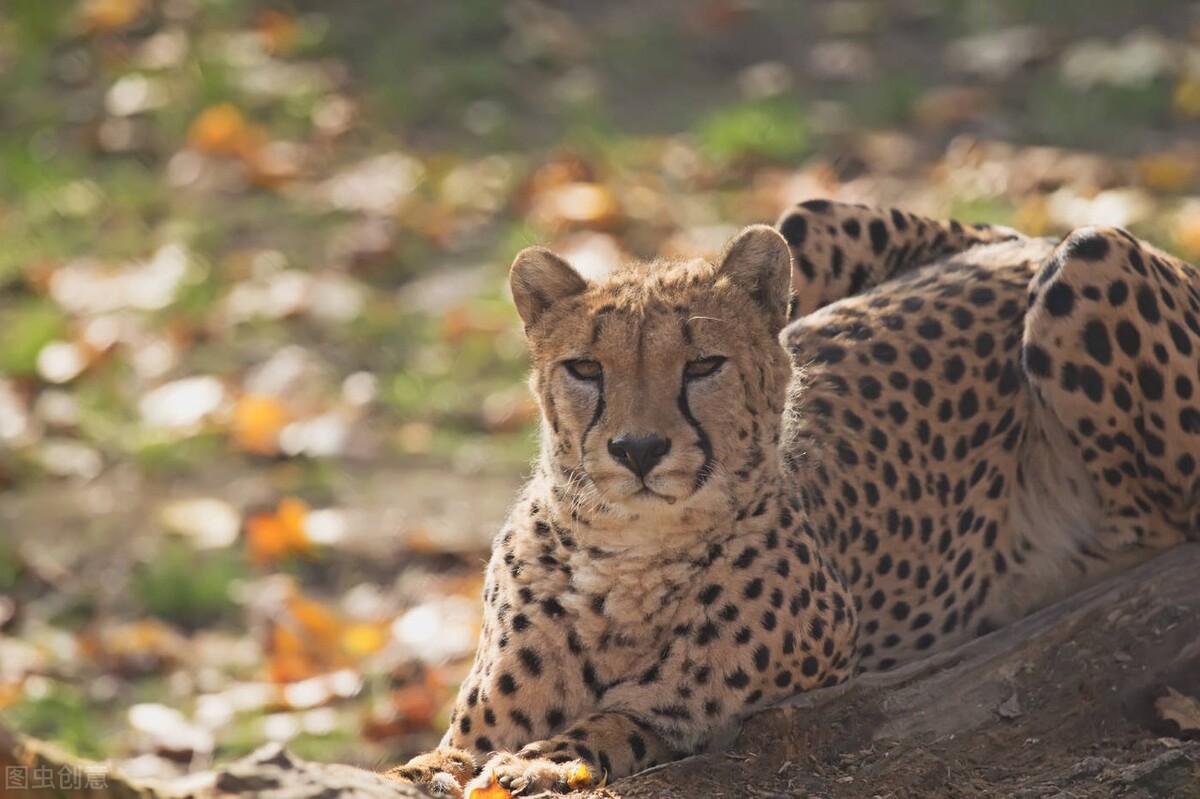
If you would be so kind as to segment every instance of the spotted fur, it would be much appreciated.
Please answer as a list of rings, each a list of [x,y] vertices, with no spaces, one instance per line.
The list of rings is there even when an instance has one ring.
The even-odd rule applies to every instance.
[[[478,655],[460,694],[441,748],[389,773],[451,795],[496,778],[512,790],[565,790],[628,774],[702,749],[748,711],[798,692],[843,681],[860,669],[886,669],[974,637],[1197,532],[1200,522],[1200,278],[1196,270],[1116,229],[1079,229],[1057,244],[998,228],[937,222],[900,212],[810,200],[785,213],[776,232],[761,226],[742,232],[718,262],[631,264],[589,284],[549,250],[526,250],[513,263],[512,286],[533,354],[532,384],[543,413],[543,446],[537,469],[497,538],[484,592],[485,618]]]

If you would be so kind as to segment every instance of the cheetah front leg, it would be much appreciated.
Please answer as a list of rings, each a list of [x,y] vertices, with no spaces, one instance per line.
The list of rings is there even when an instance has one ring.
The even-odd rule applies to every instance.
[[[879,284],[900,273],[929,263],[940,257],[962,252],[974,246],[1019,238],[1019,234],[1008,228],[986,225],[967,225],[954,221],[938,221],[902,211],[822,200],[810,200],[795,205],[782,215],[776,226],[789,244],[793,258],[792,281],[794,300],[791,318],[796,319],[833,302]]]
[[[1031,281],[1022,352],[1022,366],[1043,408],[1054,416],[1079,454],[1099,499],[1101,519],[1096,543],[1112,553],[1136,547],[1162,548],[1200,534],[1200,275],[1195,268],[1144,244],[1119,228],[1082,228],[1069,234],[1045,261]]]

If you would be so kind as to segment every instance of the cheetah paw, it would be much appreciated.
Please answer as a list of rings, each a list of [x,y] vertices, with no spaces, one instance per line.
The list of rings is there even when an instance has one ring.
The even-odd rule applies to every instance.
[[[405,765],[393,767],[382,774],[385,778],[420,786],[432,796],[459,799],[463,796],[463,786],[474,772],[474,760],[468,753],[453,749],[440,749],[414,758]]]
[[[561,793],[603,786],[606,780],[606,774],[599,779],[590,766],[581,760],[574,760],[563,763],[557,763],[545,758],[527,757],[507,753],[494,756],[484,767],[480,775],[465,788],[464,795],[467,799],[499,799],[518,794],[534,794],[548,791]]]

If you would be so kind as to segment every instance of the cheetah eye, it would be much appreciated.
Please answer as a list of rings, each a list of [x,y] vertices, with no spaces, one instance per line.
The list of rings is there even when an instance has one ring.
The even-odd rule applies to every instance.
[[[602,373],[602,369],[601,365],[598,361],[586,359],[574,359],[562,362],[564,367],[574,378],[584,381],[594,381],[599,379]]]
[[[725,356],[709,356],[689,361],[685,367],[684,373],[686,378],[691,379],[703,378],[711,375],[717,371],[726,360]]]

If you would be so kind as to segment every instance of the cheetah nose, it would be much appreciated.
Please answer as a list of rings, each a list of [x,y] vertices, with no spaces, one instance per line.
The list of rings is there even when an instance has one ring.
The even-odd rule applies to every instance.
[[[656,435],[636,437],[626,435],[608,442],[608,449],[612,457],[639,477],[644,478],[662,459],[670,451],[671,441]]]

